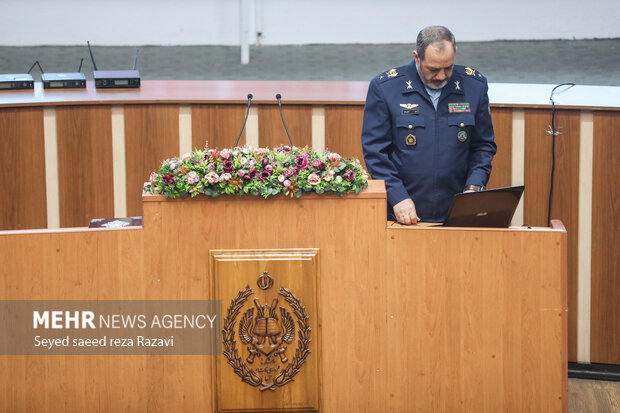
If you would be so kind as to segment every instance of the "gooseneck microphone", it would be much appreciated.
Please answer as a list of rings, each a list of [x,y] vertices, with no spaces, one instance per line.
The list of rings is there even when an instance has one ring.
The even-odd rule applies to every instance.
[[[247,95],[247,99],[248,99],[245,117],[242,127],[237,138],[233,147],[237,147],[238,142],[246,124],[249,113],[250,108],[252,99],[253,99],[253,95],[251,93]]]
[[[279,93],[275,95],[276,99],[277,99],[280,113],[282,122],[283,124],[290,143],[291,144],[291,148],[294,146],[290,135],[285,121],[283,117],[281,101],[281,96]]]

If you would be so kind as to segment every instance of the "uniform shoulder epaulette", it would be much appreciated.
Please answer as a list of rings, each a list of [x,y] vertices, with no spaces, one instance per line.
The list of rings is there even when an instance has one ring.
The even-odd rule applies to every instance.
[[[400,66],[402,67],[393,68],[381,73],[375,77],[376,81],[380,84],[387,81],[404,75],[404,70],[405,66]]]
[[[480,81],[482,81],[486,80],[485,76],[483,75],[477,70],[470,67],[460,66],[455,66],[455,70],[468,77],[474,78]]]

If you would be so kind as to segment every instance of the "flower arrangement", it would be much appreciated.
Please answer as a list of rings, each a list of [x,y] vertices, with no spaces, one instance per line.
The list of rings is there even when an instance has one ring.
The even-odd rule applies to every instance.
[[[348,159],[342,158],[339,154],[327,151],[317,152],[308,147],[301,148],[284,145],[273,149],[265,148],[238,147],[220,150],[212,149],[196,150],[190,153],[163,161],[159,170],[151,173],[149,180],[144,187],[145,192],[164,195],[168,198],[195,196],[202,194],[214,197],[224,194],[248,194],[266,197],[282,194],[299,198],[304,193],[336,193],[340,195],[353,192],[358,193],[368,185],[368,175],[356,158]]]

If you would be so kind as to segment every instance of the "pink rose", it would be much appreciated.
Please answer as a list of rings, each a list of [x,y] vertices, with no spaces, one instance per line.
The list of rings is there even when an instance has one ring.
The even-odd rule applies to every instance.
[[[288,178],[289,177],[291,177],[294,173],[292,169],[289,168],[284,171],[284,176]]]
[[[191,158],[191,153],[184,153],[186,154],[182,155],[182,160],[187,160]]]
[[[289,187],[291,185],[291,181],[287,179],[287,180],[284,181],[283,184],[284,187]]]
[[[308,177],[308,181],[311,185],[315,186],[319,184],[321,182],[321,178],[315,173],[311,173]]]
[[[313,159],[312,162],[313,167],[318,168],[320,166],[321,162],[319,159]]]
[[[209,172],[205,177],[206,180],[212,185],[217,183],[218,181],[218,174],[214,172]]]
[[[337,160],[341,159],[341,156],[339,154],[335,153],[330,153],[329,156],[329,160],[333,162],[337,161]]]
[[[228,149],[222,149],[222,151],[220,151],[220,156],[223,160],[224,159],[228,160],[231,154],[231,151]]]

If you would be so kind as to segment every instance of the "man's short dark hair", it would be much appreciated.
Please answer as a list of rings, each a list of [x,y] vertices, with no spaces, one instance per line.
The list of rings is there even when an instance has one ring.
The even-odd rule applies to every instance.
[[[430,26],[421,30],[417,36],[416,49],[418,56],[422,62],[425,58],[425,53],[428,46],[437,42],[449,41],[452,45],[455,51],[456,51],[455,37],[449,29],[443,26]]]

